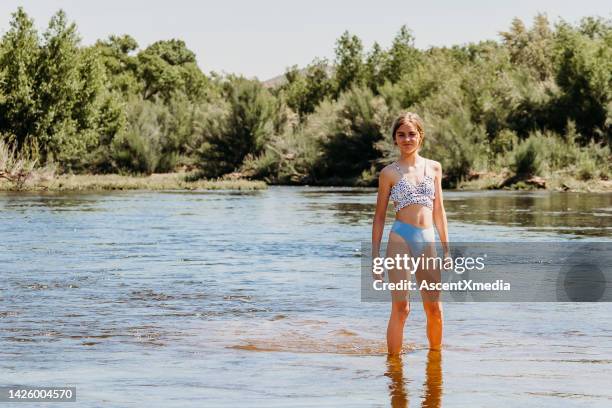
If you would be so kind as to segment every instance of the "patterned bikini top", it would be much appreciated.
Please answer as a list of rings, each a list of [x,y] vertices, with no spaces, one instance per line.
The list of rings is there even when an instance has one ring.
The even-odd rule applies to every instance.
[[[435,197],[435,192],[433,178],[427,175],[427,166],[428,162],[426,162],[423,180],[416,185],[407,180],[401,170],[401,169],[397,163],[392,163],[393,167],[397,170],[400,175],[400,180],[391,188],[390,197],[394,204],[395,211],[397,212],[403,208],[413,204],[418,204],[433,209],[433,201]]]

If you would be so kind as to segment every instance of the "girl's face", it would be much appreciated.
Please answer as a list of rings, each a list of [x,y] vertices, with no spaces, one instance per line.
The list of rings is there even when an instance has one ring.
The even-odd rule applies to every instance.
[[[421,139],[420,135],[416,127],[412,123],[406,122],[399,127],[396,132],[395,137],[395,141],[401,152],[411,154],[420,147],[420,143]]]

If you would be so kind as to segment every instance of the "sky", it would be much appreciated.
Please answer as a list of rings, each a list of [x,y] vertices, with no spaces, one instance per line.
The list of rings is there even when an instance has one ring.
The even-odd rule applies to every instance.
[[[574,24],[585,16],[599,16],[612,19],[612,6],[608,0],[515,0],[511,1],[479,0],[424,0],[418,1],[402,0],[311,0],[303,1],[281,0],[147,0],[34,0],[24,1],[2,0],[0,4],[0,34],[7,31],[11,14],[20,6],[33,18],[39,31],[43,31],[54,13],[60,9],[65,10],[70,20],[76,22],[83,44],[89,45],[112,34],[130,34],[142,48],[158,40],[176,38],[184,40],[188,48],[195,52],[200,67],[204,72],[233,73],[265,80],[282,74],[292,65],[307,66],[315,57],[333,59],[336,39],[346,30],[362,39],[367,51],[376,40],[386,49],[402,24],[407,25],[413,31],[416,47],[423,49],[433,46],[446,46],[490,39],[499,40],[499,32],[507,30],[513,18],[517,17],[529,24],[537,13],[545,13],[553,23],[561,18]]]

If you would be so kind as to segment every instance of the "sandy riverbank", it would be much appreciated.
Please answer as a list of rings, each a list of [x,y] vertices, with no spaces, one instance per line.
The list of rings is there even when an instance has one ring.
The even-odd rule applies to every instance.
[[[195,190],[215,190],[224,189],[247,190],[258,190],[268,188],[264,181],[253,181],[242,179],[234,179],[202,180],[189,181],[189,173],[168,173],[166,174],[154,174],[147,176],[128,176],[112,174],[104,175],[60,175],[45,179],[35,180],[27,182],[19,189],[15,184],[0,180],[0,191],[80,191],[103,190],[170,190],[174,189]]]

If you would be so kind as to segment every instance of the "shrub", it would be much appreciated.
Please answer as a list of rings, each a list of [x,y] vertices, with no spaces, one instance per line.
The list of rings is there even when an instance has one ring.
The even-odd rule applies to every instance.
[[[520,143],[514,151],[513,151],[511,167],[512,171],[518,176],[527,176],[540,174],[542,170],[543,154],[544,156],[543,144],[540,137],[531,137]]]
[[[228,104],[228,111],[212,111],[208,119],[198,152],[200,157],[202,170],[207,177],[216,177],[235,170],[240,166],[247,155],[258,155],[272,135],[274,126],[274,100],[270,93],[257,82],[238,77],[226,84],[226,89]]]
[[[337,103],[337,109],[332,110],[332,118],[317,138],[321,153],[315,168],[316,176],[323,179],[328,178],[345,179],[358,178],[364,170],[369,169],[378,158],[376,143],[383,139],[391,120],[387,107],[383,98],[374,96],[371,90],[367,88],[355,88],[343,95]]]
[[[586,181],[592,179],[596,175],[597,166],[595,160],[587,155],[586,153],[583,153],[577,165],[577,178],[581,180]]]
[[[36,167],[38,162],[37,158],[38,148],[31,138],[25,140],[22,150],[17,150],[16,144],[13,137],[4,136],[0,134],[0,180],[3,179],[11,183],[14,189],[21,190],[28,181],[45,178],[52,178],[56,168],[53,164],[49,164],[42,168]]]
[[[163,107],[147,100],[133,100],[127,107],[128,124],[126,129],[112,140],[111,147],[111,155],[116,169],[127,172],[150,174],[154,172],[160,160],[162,148],[162,129],[159,123],[159,118],[163,111]]]

